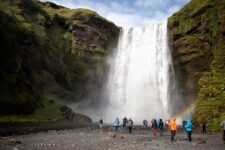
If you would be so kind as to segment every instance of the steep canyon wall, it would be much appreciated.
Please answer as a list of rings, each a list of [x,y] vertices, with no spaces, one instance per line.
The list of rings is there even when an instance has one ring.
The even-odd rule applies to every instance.
[[[196,105],[193,116],[193,120],[197,125],[206,121],[211,129],[216,123],[216,128],[218,129],[219,122],[225,117],[225,64],[225,0],[193,0],[179,11],[169,18],[168,25],[171,42],[172,52],[174,62],[174,66],[180,94],[181,94],[181,98],[177,103],[183,103],[184,108],[190,101],[196,100]],[[175,106],[176,101],[171,105]]]

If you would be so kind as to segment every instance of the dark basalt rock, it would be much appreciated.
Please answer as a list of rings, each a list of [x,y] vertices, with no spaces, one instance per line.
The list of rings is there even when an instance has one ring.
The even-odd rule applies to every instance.
[[[8,1],[4,0],[0,2],[0,43],[1,47],[0,56],[0,115],[15,114],[31,114],[36,110],[40,108],[44,108],[43,100],[43,96],[47,96],[51,99],[59,99],[62,101],[78,102],[86,98],[92,93],[99,92],[107,71],[105,59],[114,45],[117,41],[120,29],[117,26],[90,10],[82,9],[75,9],[71,10],[67,8],[48,2],[46,3],[34,0],[22,0]],[[68,109],[64,112],[65,107],[60,109],[66,116],[79,117],[79,115],[73,113],[71,109]]]
[[[225,62],[225,39],[224,32],[225,28],[224,24],[225,20],[225,1],[223,0],[218,1],[210,0],[207,1],[193,0],[179,11],[169,18],[168,23],[169,34],[171,42],[172,56],[174,63],[175,72],[178,84],[178,92],[180,95],[180,99],[171,102],[172,107],[181,108],[177,110],[172,110],[175,115],[180,110],[188,105],[191,101],[196,100],[196,109],[193,118],[194,123],[197,125],[204,122],[212,120],[215,118],[219,119],[220,114],[224,114],[224,101],[225,95],[218,93],[223,93],[225,76],[223,69],[223,65]],[[209,109],[213,109],[213,112],[209,112]],[[206,96],[210,93],[211,96]]]

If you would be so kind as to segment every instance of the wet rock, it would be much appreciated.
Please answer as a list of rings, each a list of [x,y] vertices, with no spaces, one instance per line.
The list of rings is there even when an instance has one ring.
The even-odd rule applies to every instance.
[[[149,137],[148,136],[147,141],[154,141]]]
[[[197,143],[199,144],[206,144],[206,141],[204,140],[202,140]]]
[[[122,135],[118,138],[123,139],[126,137],[123,135]]]
[[[15,147],[13,147],[13,150],[19,150],[19,148]]]
[[[9,140],[8,144],[11,145],[21,144],[22,142],[13,138]]]
[[[108,137],[111,139],[115,139],[116,138],[116,134],[112,132],[108,132]]]

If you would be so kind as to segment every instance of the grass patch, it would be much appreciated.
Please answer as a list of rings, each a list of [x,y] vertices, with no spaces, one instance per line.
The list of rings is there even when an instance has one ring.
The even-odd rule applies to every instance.
[[[211,132],[221,132],[223,130],[221,126],[221,124],[225,119],[225,113],[221,113],[223,114],[220,114],[220,116],[215,118],[210,119],[207,124],[207,128],[209,128]]]
[[[8,115],[0,116],[0,122],[31,122],[48,121],[56,121],[62,119],[62,114],[60,110],[60,109],[62,105],[61,103],[52,99],[48,99],[47,97],[43,97],[40,107],[37,109],[36,109],[34,113],[29,115]]]

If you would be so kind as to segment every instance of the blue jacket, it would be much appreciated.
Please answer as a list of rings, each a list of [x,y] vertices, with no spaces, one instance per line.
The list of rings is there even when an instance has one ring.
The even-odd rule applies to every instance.
[[[192,131],[192,124],[190,119],[188,119],[186,124],[185,127],[186,131]]]
[[[115,122],[114,120],[114,126],[119,126],[120,124],[119,118],[116,118]]]

